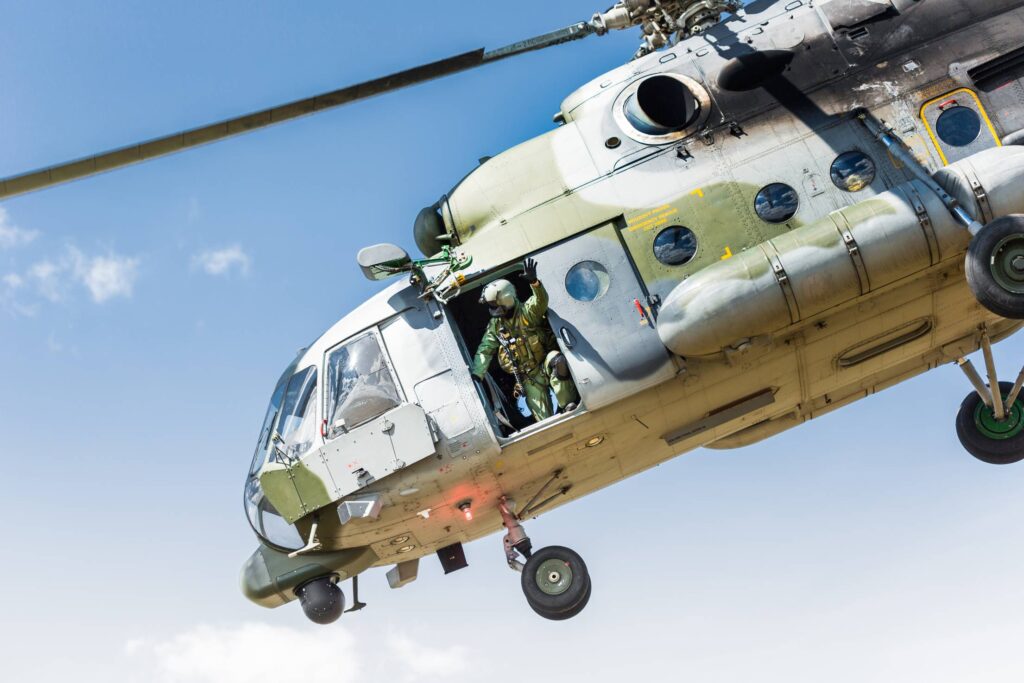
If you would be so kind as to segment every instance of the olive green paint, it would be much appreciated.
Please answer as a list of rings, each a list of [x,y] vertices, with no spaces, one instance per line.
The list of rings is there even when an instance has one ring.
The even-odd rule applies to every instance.
[[[288,466],[277,463],[268,463],[259,475],[260,483],[268,500],[288,523],[292,523],[309,513],[333,502],[325,483],[301,461]]]
[[[327,575],[336,574],[343,580],[356,575],[373,565],[379,559],[370,547],[362,547],[290,558],[287,554],[261,544],[243,565],[240,582],[243,594],[254,603],[267,608],[277,607],[295,599],[294,589],[307,581]]]
[[[778,225],[765,222],[758,217],[754,209],[754,199],[760,187],[745,183],[722,183],[700,188],[695,188],[663,205],[666,209],[646,218],[652,210],[634,211],[625,215],[627,226],[620,232],[643,281],[652,289],[657,285],[666,288],[713,264],[733,257],[758,244],[802,225],[797,219]],[[697,241],[697,253],[688,263],[674,266],[663,264],[654,256],[654,240],[662,231],[671,226],[683,226],[693,230]],[[665,217],[663,221],[654,220],[660,215]]]

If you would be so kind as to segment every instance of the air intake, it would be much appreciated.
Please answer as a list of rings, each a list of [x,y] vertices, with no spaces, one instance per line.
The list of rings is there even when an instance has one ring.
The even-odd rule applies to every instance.
[[[664,135],[680,131],[694,123],[700,115],[700,103],[688,87],[682,81],[667,75],[656,75],[642,81],[634,96],[625,103],[625,115],[634,128],[647,135]]]

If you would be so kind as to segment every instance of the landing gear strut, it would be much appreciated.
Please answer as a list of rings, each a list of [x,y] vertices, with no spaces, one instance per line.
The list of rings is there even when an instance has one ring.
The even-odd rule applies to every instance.
[[[511,502],[503,498],[499,503],[499,511],[508,532],[503,539],[506,557],[510,568],[521,573],[521,586],[530,607],[539,615],[550,620],[565,620],[579,614],[589,601],[591,594],[591,581],[586,565],[580,556],[569,548],[558,546],[548,546],[533,553],[532,544],[512,510]],[[525,564],[519,557],[525,558]]]
[[[962,403],[956,419],[957,435],[964,448],[975,457],[986,463],[1000,465],[1016,463],[1024,459],[1024,403],[1021,399],[1021,392],[1024,387],[1024,368],[1019,374],[1015,383],[998,381],[988,333],[983,328],[981,342],[989,382],[987,386],[970,361],[963,358],[956,361],[975,389]]]

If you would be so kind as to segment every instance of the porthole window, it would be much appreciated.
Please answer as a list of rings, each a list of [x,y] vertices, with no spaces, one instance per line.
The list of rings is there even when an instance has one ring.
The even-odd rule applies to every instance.
[[[969,107],[955,106],[944,111],[937,119],[935,125],[936,133],[943,142],[955,147],[964,147],[975,141],[981,132],[982,126],[982,121],[978,113]]]
[[[783,223],[791,219],[797,211],[799,206],[799,198],[795,189],[785,183],[773,183],[760,190],[755,199],[755,210],[759,217],[769,223]]]
[[[688,228],[680,226],[671,226],[661,231],[654,239],[653,250],[655,257],[660,263],[670,266],[682,265],[692,260],[697,251],[697,240],[693,231]]]
[[[867,155],[859,151],[851,151],[840,155],[833,163],[831,169],[831,179],[838,188],[847,192],[858,192],[869,186],[874,180],[876,176],[876,166],[873,160]]]
[[[565,279],[566,290],[573,299],[583,302],[589,302],[597,300],[607,292],[610,284],[610,276],[606,268],[598,262],[592,261],[584,261],[572,267],[568,272]]]

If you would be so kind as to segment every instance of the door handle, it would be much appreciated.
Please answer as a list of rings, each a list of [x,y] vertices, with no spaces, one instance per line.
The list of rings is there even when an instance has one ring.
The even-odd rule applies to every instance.
[[[564,326],[561,326],[559,333],[561,338],[563,342],[568,349],[572,349],[575,345],[576,341],[574,337],[570,331]]]

